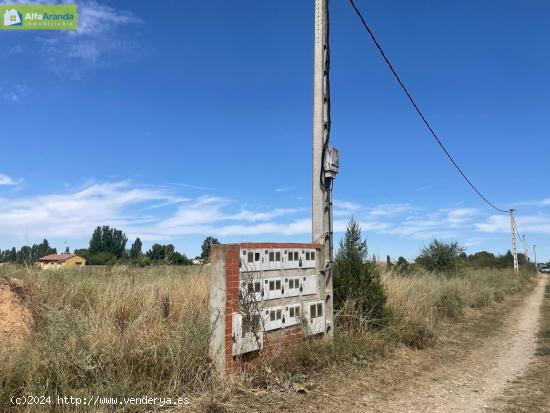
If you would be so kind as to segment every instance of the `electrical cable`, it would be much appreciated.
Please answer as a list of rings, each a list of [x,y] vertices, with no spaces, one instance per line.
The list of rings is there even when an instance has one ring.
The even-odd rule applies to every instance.
[[[365,20],[362,14],[358,9],[353,0],[349,0],[352,7],[357,15],[361,19],[362,24],[369,34],[372,40],[382,56],[382,57],[412,105],[433,137],[457,170],[476,193],[483,201],[496,210],[503,213],[508,213],[509,211],[497,207],[484,196],[467,176],[453,158],[431,126],[406,87],[392,64],[389,60],[377,39]]]

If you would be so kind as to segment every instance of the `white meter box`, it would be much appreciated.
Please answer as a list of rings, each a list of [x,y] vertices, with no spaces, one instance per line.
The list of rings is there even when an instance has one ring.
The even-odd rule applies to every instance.
[[[251,320],[243,320],[243,316],[239,313],[233,313],[232,318],[232,353],[234,356],[258,350],[263,347],[263,331],[261,327],[259,316],[253,316]]]
[[[263,269],[264,255],[262,250],[256,249],[250,250],[241,250],[240,265],[240,271],[251,272],[262,271]]]
[[[271,278],[263,278],[263,289],[264,293],[263,296],[265,300],[281,298],[283,295],[283,277],[273,277]]]
[[[283,293],[284,297],[292,297],[299,296],[300,294],[300,283],[301,277],[299,276],[294,276],[290,277],[285,277],[284,282],[284,291]]]
[[[295,304],[291,305],[285,306],[285,326],[289,326],[296,325],[301,323],[301,305],[299,304]]]
[[[264,327],[265,331],[269,331],[279,329],[285,327],[285,316],[282,307],[278,306],[279,307],[270,307],[263,310],[264,316],[263,318],[264,322]]]
[[[300,295],[310,295],[317,294],[319,290],[318,285],[318,277],[315,273],[310,275],[305,275],[300,277]]]
[[[323,333],[325,330],[325,318],[324,303],[321,299],[317,301],[312,301],[303,303],[304,308],[303,310],[304,314],[304,318],[307,322],[307,327],[306,331],[310,334],[314,334]]]

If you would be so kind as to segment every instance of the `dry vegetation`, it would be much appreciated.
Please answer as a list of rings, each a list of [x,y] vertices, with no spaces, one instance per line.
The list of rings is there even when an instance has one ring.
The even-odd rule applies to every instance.
[[[87,268],[76,271],[40,272],[5,266],[0,268],[0,277],[10,275],[23,280],[24,287],[17,291],[18,298],[30,309],[34,321],[29,336],[21,343],[4,343],[0,348],[0,410],[9,405],[9,398],[14,395],[84,395],[95,394],[110,397],[150,395],[165,396],[196,395],[194,399],[204,407],[223,407],[224,397],[236,387],[253,387],[303,390],[307,385],[307,375],[314,369],[338,365],[345,366],[347,362],[366,363],[389,354],[396,348],[404,345],[420,348],[432,345],[437,341],[439,324],[444,319],[461,317],[467,308],[486,306],[503,299],[505,295],[519,290],[529,277],[524,274],[518,277],[511,271],[490,270],[470,272],[451,278],[426,274],[404,277],[385,274],[384,281],[388,295],[389,319],[385,328],[375,329],[359,323],[347,328],[339,328],[332,343],[316,340],[309,341],[286,357],[264,362],[228,383],[216,382],[207,355],[209,336],[207,271],[189,267],[155,267],[142,269],[121,267]],[[353,304],[336,317],[342,320],[353,317]]]
[[[538,412],[546,412],[550,411],[550,327],[550,285],[546,285],[545,300],[543,306],[542,313],[541,326],[539,335],[538,352],[529,369],[519,378],[512,383],[506,390],[502,396],[491,405],[490,411],[495,412],[523,412],[527,413]]]
[[[94,394],[108,396],[173,395],[199,389],[209,381],[210,368],[207,356],[209,325],[207,310],[208,287],[206,273],[167,267],[144,269],[115,267],[47,272],[24,271],[17,276],[23,279],[25,287],[19,294],[22,301],[30,308],[34,321],[31,333],[23,344],[4,345],[0,349],[0,411],[12,395],[71,395],[78,396]],[[0,270],[8,273],[9,269]]]

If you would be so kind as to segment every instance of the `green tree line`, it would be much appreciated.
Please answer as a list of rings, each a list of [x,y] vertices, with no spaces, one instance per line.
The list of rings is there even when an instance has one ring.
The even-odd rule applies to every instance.
[[[139,237],[134,240],[129,249],[126,248],[128,241],[126,234],[122,231],[108,226],[98,226],[92,233],[89,243],[88,248],[75,249],[74,253],[83,257],[89,265],[133,264],[141,266],[156,265],[189,265],[193,262],[183,253],[177,251],[174,245],[154,243],[148,251],[142,251],[143,245]],[[0,262],[24,264],[32,264],[47,255],[57,253],[56,248],[52,248],[45,238],[42,243],[30,246],[24,245],[19,249],[13,248],[5,250],[0,250]],[[208,263],[212,246],[220,243],[217,239],[209,236],[204,241],[201,247],[201,254],[199,258]],[[69,252],[68,246],[64,252]]]

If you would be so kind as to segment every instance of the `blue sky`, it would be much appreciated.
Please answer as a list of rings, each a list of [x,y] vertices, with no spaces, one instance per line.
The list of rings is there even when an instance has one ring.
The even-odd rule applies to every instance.
[[[79,1],[79,32],[0,32],[0,248],[37,242],[46,236],[57,248],[86,246],[94,226],[108,224],[124,230],[131,239],[140,236],[147,248],[154,242],[170,242],[190,256],[198,254],[203,237],[213,234],[223,242],[248,241],[310,241],[313,1],[213,1],[209,2]],[[415,98],[455,158],[487,197],[503,209],[517,208],[517,226],[537,248],[539,259],[550,260],[549,122],[550,104],[550,3],[541,1],[391,2],[357,1]],[[411,109],[346,1],[331,1],[332,94],[333,117],[332,144],[341,150],[341,172],[334,185],[336,238],[352,214],[362,224],[371,254],[412,257],[433,237],[458,240],[471,252],[484,249],[503,254],[511,246],[508,217],[489,208],[479,200],[448,162]]]

